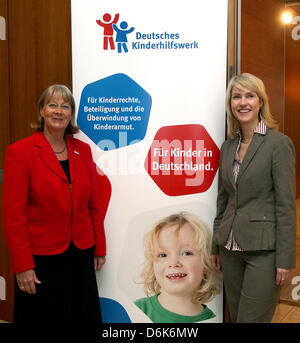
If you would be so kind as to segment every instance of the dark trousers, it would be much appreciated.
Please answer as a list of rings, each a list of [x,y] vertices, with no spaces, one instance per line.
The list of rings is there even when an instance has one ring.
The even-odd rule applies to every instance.
[[[16,283],[15,290],[14,317],[14,323],[34,322],[35,323],[80,323],[101,324],[101,316],[99,298],[94,267],[94,257],[93,255],[94,247],[82,250],[75,247],[72,241],[69,247],[63,254],[45,256],[35,255],[34,259],[36,267],[35,270],[37,277],[41,282],[41,284],[36,284],[37,291],[35,295],[31,295],[20,290]]]
[[[232,322],[241,323],[266,323],[270,322],[274,314],[278,300],[279,294],[281,287],[276,285],[275,251],[250,251],[246,252],[230,251],[223,247],[220,247],[220,255],[222,266],[224,284],[228,302],[229,310]]]

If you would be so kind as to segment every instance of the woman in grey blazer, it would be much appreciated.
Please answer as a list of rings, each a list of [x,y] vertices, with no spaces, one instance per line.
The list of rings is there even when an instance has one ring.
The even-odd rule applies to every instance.
[[[296,220],[295,193],[295,151],[292,141],[277,130],[277,126],[270,113],[268,99],[263,82],[255,76],[245,73],[233,77],[228,86],[226,98],[228,139],[222,144],[219,171],[219,183],[217,205],[217,213],[214,223],[212,262],[216,270],[222,273],[232,322],[270,322],[275,310],[281,286],[289,276],[291,268],[295,267]]]

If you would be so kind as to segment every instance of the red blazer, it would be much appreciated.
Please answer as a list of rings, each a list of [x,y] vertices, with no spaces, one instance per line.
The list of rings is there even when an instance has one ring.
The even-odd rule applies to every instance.
[[[34,268],[33,255],[50,255],[62,253],[68,248],[71,239],[78,248],[85,249],[95,245],[95,256],[104,256],[106,252],[105,233],[96,177],[96,170],[89,145],[77,139],[66,136],[71,178],[71,187],[59,162],[45,136],[41,132],[37,132],[31,136],[15,143],[8,147],[5,158],[3,186],[3,217],[5,234],[12,261],[12,271],[16,273]]]

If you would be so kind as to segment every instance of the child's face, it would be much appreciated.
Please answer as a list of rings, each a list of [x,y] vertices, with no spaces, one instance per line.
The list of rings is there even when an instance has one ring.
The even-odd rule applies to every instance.
[[[200,250],[193,248],[195,244],[195,235],[193,230],[189,224],[185,224],[177,233],[175,232],[177,227],[176,225],[162,229],[154,245],[154,261],[153,266],[156,279],[161,288],[161,293],[166,293],[174,295],[192,298],[197,290],[199,289],[203,276],[203,267],[200,254]]]

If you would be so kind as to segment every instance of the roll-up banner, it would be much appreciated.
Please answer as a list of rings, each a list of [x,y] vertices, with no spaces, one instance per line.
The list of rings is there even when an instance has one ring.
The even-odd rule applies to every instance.
[[[171,0],[144,2],[140,0],[112,0],[108,1],[92,0],[72,0],[73,90],[77,106],[77,122],[81,130],[76,136],[90,145],[97,168],[107,239],[107,262],[97,276],[103,321],[108,323],[195,322],[223,322],[223,294],[219,293],[209,301],[207,294],[213,294],[214,286],[204,262],[208,259],[204,246],[209,243],[207,229],[211,232],[216,211],[217,181],[220,147],[225,137],[225,111],[227,32],[227,0],[209,1],[187,1]],[[176,219],[185,219],[185,224],[178,232]],[[197,300],[201,292],[207,298],[202,305]]]

